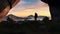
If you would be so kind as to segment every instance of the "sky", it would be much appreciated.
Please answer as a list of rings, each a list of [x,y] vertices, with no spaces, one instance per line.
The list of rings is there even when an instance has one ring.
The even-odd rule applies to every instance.
[[[50,17],[50,14],[48,4],[45,3],[39,0],[20,0],[18,4],[14,7],[12,8],[8,14],[8,15],[11,14],[21,17],[26,17],[30,15],[34,15],[35,11],[39,16],[46,16]]]

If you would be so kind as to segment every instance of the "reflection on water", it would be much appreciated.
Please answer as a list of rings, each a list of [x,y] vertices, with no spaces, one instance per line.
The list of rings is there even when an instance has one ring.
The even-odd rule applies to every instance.
[[[34,18],[22,19],[16,19],[18,18],[14,19],[14,20],[19,21],[30,20],[34,20]],[[42,21],[44,19],[42,18],[38,18],[36,19]],[[4,21],[7,21],[7,19],[4,19]]]
[[[45,17],[39,17],[36,19],[42,21]],[[26,20],[34,20],[34,17],[31,17]]]
[[[34,20],[34,18],[30,18],[26,19],[15,19],[18,21],[30,20]],[[42,21],[44,19],[42,18],[38,18],[36,19]]]

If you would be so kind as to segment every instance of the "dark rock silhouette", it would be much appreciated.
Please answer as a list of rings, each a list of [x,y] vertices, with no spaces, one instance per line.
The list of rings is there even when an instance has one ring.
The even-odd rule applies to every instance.
[[[50,18],[46,17],[42,20],[46,23],[49,23],[49,19]]]
[[[42,20],[44,21],[49,20],[49,19],[50,18],[46,17]]]
[[[10,5],[10,10],[12,7],[12,5],[11,0],[8,0],[8,4]]]
[[[36,22],[37,20],[38,14],[36,12],[34,18]]]
[[[12,7],[12,5],[16,0],[11,1],[13,0],[7,0],[9,5],[10,5],[10,10]]]
[[[9,23],[12,23],[13,21],[9,16],[7,19]]]
[[[40,0],[48,4],[49,6],[50,12],[52,17],[52,21],[55,22],[59,22],[60,18],[60,4],[59,6],[60,0]]]
[[[0,0],[0,11],[4,10],[6,7],[10,5],[10,8],[12,8],[12,4],[17,0]]]
[[[2,18],[6,18],[5,17],[8,13],[10,9],[16,5],[19,1],[20,0],[0,0],[0,15],[1,13],[0,18],[0,22],[4,19]]]

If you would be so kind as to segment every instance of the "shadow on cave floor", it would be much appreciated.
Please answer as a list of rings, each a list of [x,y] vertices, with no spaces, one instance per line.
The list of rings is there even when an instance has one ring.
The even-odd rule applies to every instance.
[[[14,33],[27,34],[58,34],[60,31],[60,24],[54,24],[50,22],[52,21],[24,21],[16,23],[12,22],[2,21],[4,22],[0,23],[0,32],[3,33],[1,32],[6,33]]]

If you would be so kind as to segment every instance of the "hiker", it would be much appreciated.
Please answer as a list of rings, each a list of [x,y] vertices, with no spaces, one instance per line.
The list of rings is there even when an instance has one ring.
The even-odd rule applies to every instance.
[[[0,0],[0,22],[3,21],[4,17],[8,14],[9,10],[15,6],[19,1],[20,0]]]
[[[36,22],[37,20],[38,14],[36,12],[34,18]]]

